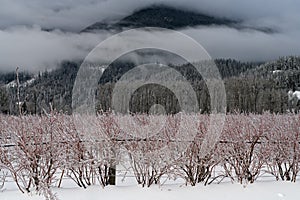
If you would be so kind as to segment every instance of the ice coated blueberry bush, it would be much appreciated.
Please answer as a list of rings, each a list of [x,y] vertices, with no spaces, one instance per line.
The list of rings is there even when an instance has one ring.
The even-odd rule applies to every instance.
[[[38,116],[12,116],[0,115],[0,173],[2,173],[0,185],[5,184],[7,176],[11,176],[21,192],[28,192],[35,191],[41,194],[52,195],[50,188],[56,186],[60,187],[63,183],[63,177],[67,177],[72,180],[80,187],[85,188],[91,185],[98,184],[105,188],[114,178],[114,171],[116,166],[126,162],[129,166],[125,167],[133,173],[138,184],[144,187],[149,187],[154,184],[164,184],[160,181],[162,176],[172,179],[183,178],[189,185],[219,183],[226,178],[242,184],[255,182],[263,174],[270,174],[277,180],[295,182],[299,172],[300,152],[299,144],[300,140],[300,115],[290,114],[281,115],[266,113],[261,115],[247,114],[228,114],[220,137],[215,145],[208,152],[204,157],[199,154],[209,123],[209,115],[197,114],[192,115],[184,114],[168,115],[163,128],[156,135],[142,133],[156,127],[134,130],[134,126],[127,124],[129,128],[125,130],[135,131],[135,135],[127,133],[119,126],[120,120],[124,127],[131,117],[138,124],[148,125],[150,119],[162,117],[158,115],[145,115],[141,114],[120,116],[110,113],[102,113],[96,116],[82,116],[92,125],[90,137],[84,137],[86,129],[81,129],[79,124],[75,124],[74,116],[66,115],[54,112],[50,114]],[[196,119],[197,136],[184,142],[179,140],[174,133],[180,131],[182,136],[189,135],[189,124],[195,124]],[[179,129],[180,120],[184,120],[187,128]],[[168,147],[173,147],[171,152],[167,152]],[[139,134],[145,137],[134,137]]]

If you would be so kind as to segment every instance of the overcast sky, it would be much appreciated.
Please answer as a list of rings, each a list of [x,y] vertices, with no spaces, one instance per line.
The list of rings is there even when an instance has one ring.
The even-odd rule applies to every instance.
[[[260,27],[270,27],[279,31],[274,34],[267,34],[255,31],[239,31],[224,27],[186,29],[182,31],[194,38],[203,45],[213,58],[223,57],[249,61],[260,60],[258,61],[275,59],[280,56],[295,55],[300,55],[300,0],[184,0],[68,0],[0,0],[0,70],[13,70],[17,66],[30,70],[39,70],[45,68],[51,68],[63,60],[84,58],[91,49],[108,36],[107,34],[78,33],[84,28],[98,21],[118,20],[132,13],[136,10],[157,3],[162,3],[173,6],[179,9],[186,9],[216,16],[242,20],[247,24]],[[55,29],[49,32],[43,31],[45,29]]]

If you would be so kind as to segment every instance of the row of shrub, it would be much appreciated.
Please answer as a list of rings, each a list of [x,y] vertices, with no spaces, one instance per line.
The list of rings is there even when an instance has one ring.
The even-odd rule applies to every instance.
[[[124,164],[128,170],[134,174],[138,184],[149,187],[153,184],[162,184],[162,176],[174,179],[183,178],[188,185],[219,183],[226,178],[239,183],[252,183],[265,174],[273,175],[275,180],[291,181],[295,182],[299,173],[300,151],[299,145],[300,139],[300,115],[289,114],[281,115],[266,113],[261,115],[227,114],[223,128],[213,126],[209,115],[192,114],[160,115],[119,115],[108,113],[103,113],[96,116],[73,116],[56,113],[46,115],[36,116],[0,116],[0,168],[4,183],[6,174],[12,177],[20,191],[25,192],[38,191],[51,195],[49,188],[56,186],[60,187],[63,183],[64,177],[71,179],[80,187],[86,188],[91,185],[98,184],[104,187],[115,182],[116,166]],[[220,135],[216,132],[220,130]]]

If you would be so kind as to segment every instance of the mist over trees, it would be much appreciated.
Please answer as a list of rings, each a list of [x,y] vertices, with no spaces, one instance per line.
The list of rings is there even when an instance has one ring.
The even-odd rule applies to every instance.
[[[262,113],[266,111],[277,113],[285,113],[291,108],[288,102],[288,98],[287,93],[289,89],[296,90],[300,85],[300,57],[282,57],[276,61],[265,63],[245,63],[230,59],[220,59],[214,60],[224,81],[227,97],[227,112]],[[73,85],[81,62],[66,62],[62,63],[60,67],[55,70],[40,72],[37,76],[26,72],[20,72],[20,99],[22,106],[22,112],[25,114],[40,114],[53,108],[54,109],[68,114],[72,113],[71,103]],[[130,111],[136,113],[148,113],[153,104],[162,104],[166,109],[167,113],[176,113],[181,110],[174,93],[167,88],[159,85],[150,84],[136,90],[130,100]],[[111,104],[112,94],[115,84],[122,76],[126,72],[134,67],[134,63],[126,62],[128,63],[114,63],[106,69],[99,81],[99,85],[95,95],[97,102],[96,109],[106,111],[111,109]],[[202,78],[192,66],[188,64],[184,66],[170,66],[178,71],[189,81],[197,95],[199,107],[202,113],[210,113],[210,98],[207,87]],[[18,110],[18,104],[16,96],[15,73],[0,73],[0,112],[8,114],[17,114]]]

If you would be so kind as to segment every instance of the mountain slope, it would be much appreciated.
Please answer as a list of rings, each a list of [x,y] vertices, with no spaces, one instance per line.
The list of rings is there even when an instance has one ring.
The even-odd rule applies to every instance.
[[[83,32],[97,30],[121,30],[124,28],[155,27],[158,27],[172,29],[177,29],[202,25],[233,25],[237,23],[237,21],[215,17],[197,13],[177,9],[164,6],[154,6],[142,9],[133,13],[132,15],[126,17],[115,23],[98,22],[84,29]]]
[[[277,86],[280,87],[289,89],[298,90],[300,89],[300,57],[296,56],[290,56],[288,57],[283,57],[275,61],[265,63],[258,66],[254,68],[248,70],[245,74],[247,76],[254,76],[258,78],[265,79],[271,79],[275,81]]]
[[[299,89],[300,83],[300,57],[285,57],[273,62],[257,65],[257,63],[244,63],[229,59],[222,59],[214,60],[223,78],[226,90],[227,102],[227,112],[233,112],[238,111],[260,113],[266,110],[277,113],[285,113],[289,108],[287,95],[288,89]],[[25,85],[20,88],[20,96],[21,102],[25,102],[24,111],[26,113],[38,114],[49,110],[51,105],[54,109],[68,113],[72,113],[71,105],[72,97],[72,88],[81,62],[63,62],[61,67],[52,71],[41,74],[31,84]],[[170,114],[177,110],[176,98],[172,93],[166,94],[166,88],[155,85],[146,85],[135,92],[131,100],[132,109],[129,109],[134,112],[147,111],[153,100],[158,104],[169,106]],[[112,92],[116,83],[123,74],[134,67],[134,63],[115,62],[107,68],[99,81],[99,87],[95,94],[97,102],[96,109],[101,110],[107,110],[111,108]],[[209,112],[210,106],[209,94],[205,83],[193,69],[188,66],[170,66],[177,70],[187,79],[194,89],[199,100],[199,106],[202,112]],[[5,83],[0,88],[0,113],[7,113],[16,114],[17,110],[16,87],[7,87]],[[8,83],[12,79],[7,75],[3,82]],[[155,98],[148,96],[156,94]]]
[[[103,30],[117,32],[128,29],[144,27],[158,27],[176,30],[189,27],[204,26],[225,26],[233,28],[239,30],[252,30],[266,33],[269,34],[277,32],[271,28],[267,27],[256,27],[244,24],[244,22],[240,20],[233,19],[229,19],[206,15],[201,13],[191,12],[193,11],[180,10],[175,8],[169,7],[162,5],[156,5],[150,7],[141,9],[126,17],[116,22],[98,22],[82,30],[82,32],[95,32]]]

